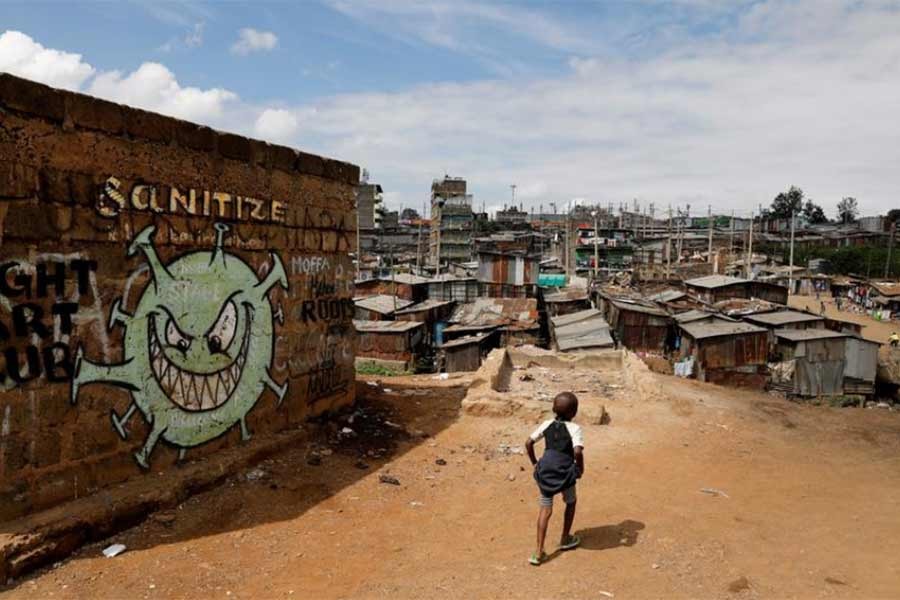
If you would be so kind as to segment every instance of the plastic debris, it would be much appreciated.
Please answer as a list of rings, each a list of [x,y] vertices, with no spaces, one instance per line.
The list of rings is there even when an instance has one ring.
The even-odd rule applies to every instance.
[[[727,498],[729,498],[728,494],[721,490],[714,488],[702,488],[700,491],[703,493],[715,496],[721,496]]]
[[[256,468],[246,473],[245,478],[248,481],[254,481],[262,479],[267,477],[268,473],[262,469]]]
[[[611,598],[615,597],[614,596],[614,594],[610,592],[601,590],[598,593],[603,596]]]
[[[379,481],[382,483],[399,486],[400,482],[397,478],[391,475],[385,474],[381,474],[379,477]]]
[[[103,550],[103,554],[108,558],[111,558],[117,556],[126,550],[126,546],[123,544],[112,544]]]

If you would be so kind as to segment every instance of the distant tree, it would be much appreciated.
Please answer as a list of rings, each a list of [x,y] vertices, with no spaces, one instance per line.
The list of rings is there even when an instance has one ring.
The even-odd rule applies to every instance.
[[[419,213],[413,208],[407,208],[403,209],[400,215],[400,221],[411,221],[420,219]]]
[[[817,224],[826,223],[828,220],[822,207],[809,200],[807,200],[801,212],[802,216],[811,224]]]
[[[804,196],[802,189],[791,186],[787,192],[782,192],[777,195],[773,201],[769,211],[772,218],[790,218],[792,213],[797,214],[802,213]]]
[[[892,209],[888,211],[886,217],[888,224],[895,223],[900,224],[900,209]]]
[[[844,197],[837,205],[838,218],[842,223],[847,224],[855,222],[859,212],[857,200],[852,197]]]

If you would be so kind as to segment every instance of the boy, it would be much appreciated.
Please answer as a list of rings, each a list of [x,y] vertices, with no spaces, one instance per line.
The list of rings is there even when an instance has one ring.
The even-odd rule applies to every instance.
[[[566,505],[562,533],[559,549],[563,551],[576,548],[580,543],[580,537],[571,535],[576,505],[575,482],[584,472],[583,434],[580,426],[572,422],[578,411],[578,399],[572,392],[563,392],[554,397],[553,408],[556,417],[541,424],[531,435],[525,444],[530,461],[534,467],[534,477],[540,490],[539,511],[537,526],[537,549],[528,561],[536,567],[547,559],[544,544],[549,520],[552,514],[553,496],[560,492]],[[536,457],[533,444],[543,437],[545,441],[545,451],[539,462]]]

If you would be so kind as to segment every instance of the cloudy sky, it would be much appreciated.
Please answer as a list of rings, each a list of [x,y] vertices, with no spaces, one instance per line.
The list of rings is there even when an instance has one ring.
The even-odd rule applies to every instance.
[[[162,2],[6,2],[0,3],[0,70],[357,163],[383,185],[390,207],[423,207],[432,179],[446,174],[466,177],[477,204],[494,209],[509,201],[512,183],[526,208],[574,202],[654,205],[658,215],[675,206],[745,215],[791,185],[799,185],[832,216],[842,196],[856,196],[865,215],[900,207],[900,0],[587,0],[556,3],[383,0],[228,3]]]

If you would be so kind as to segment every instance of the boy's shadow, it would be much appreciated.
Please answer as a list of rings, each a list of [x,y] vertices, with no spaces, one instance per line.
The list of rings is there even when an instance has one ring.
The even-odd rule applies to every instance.
[[[645,528],[645,524],[639,521],[628,519],[617,524],[600,526],[578,530],[574,534],[581,537],[581,543],[577,550],[605,550],[625,546],[633,546],[637,541],[639,532]],[[549,555],[545,562],[549,561],[564,553],[558,549]]]

